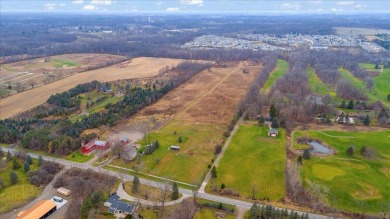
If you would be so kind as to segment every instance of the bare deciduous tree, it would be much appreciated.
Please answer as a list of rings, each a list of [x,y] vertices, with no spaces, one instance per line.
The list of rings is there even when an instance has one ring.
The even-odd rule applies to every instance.
[[[32,88],[36,85],[36,81],[32,79],[28,81],[28,83]]]
[[[252,184],[251,186],[252,198],[254,200],[256,200],[256,196],[257,190],[256,185]]]
[[[196,205],[193,200],[194,199],[186,199],[182,201],[181,206],[178,212],[177,213],[177,218],[184,219],[190,219],[194,218],[194,216],[196,212]]]
[[[115,138],[111,140],[110,143],[111,150],[114,156],[115,156],[119,159],[121,159],[123,155],[124,151],[123,143],[117,138]]]
[[[163,218],[165,207],[165,203],[169,197],[169,194],[171,189],[171,185],[168,181],[164,181],[160,186],[160,193],[158,197],[159,202],[160,200],[161,206],[160,217]]]

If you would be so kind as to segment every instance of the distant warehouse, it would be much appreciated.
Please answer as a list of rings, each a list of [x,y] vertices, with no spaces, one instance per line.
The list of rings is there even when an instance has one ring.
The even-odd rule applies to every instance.
[[[29,209],[25,211],[23,211],[18,214],[16,219],[45,219],[55,211],[56,211],[57,207],[55,203],[53,201],[49,200],[41,200]]]

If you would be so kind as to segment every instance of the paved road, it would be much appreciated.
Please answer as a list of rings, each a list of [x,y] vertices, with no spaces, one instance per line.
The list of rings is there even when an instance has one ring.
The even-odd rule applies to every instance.
[[[213,164],[213,165],[208,172],[206,176],[199,189],[199,193],[205,193],[205,188],[207,184],[211,177],[211,168],[218,165],[219,162],[226,150],[231,140],[238,128],[243,119],[243,115],[237,122],[232,131],[230,135],[226,141],[221,151],[215,160]]]
[[[66,160],[41,155],[44,160],[55,162],[63,165],[67,167],[76,168],[92,171],[113,176],[118,178],[122,178],[127,181],[132,181],[134,176],[119,173],[114,171],[104,169],[100,167],[96,167],[92,166],[82,163],[78,163]],[[236,206],[246,208],[250,208],[253,204],[253,203],[220,196],[210,194],[202,193],[198,193],[197,197],[208,200]],[[161,188],[162,183],[140,178],[140,183],[153,187],[157,188]],[[309,218],[314,219],[329,219],[334,217],[315,214],[309,213]],[[185,195],[192,196],[192,191],[188,189],[179,188],[179,192]],[[7,152],[8,150],[12,152],[16,150],[7,148],[4,147],[0,147],[1,150]],[[29,153],[31,157],[37,159],[40,155],[32,153]],[[307,212],[296,211],[297,213],[302,214]],[[282,209],[281,207],[277,209]]]

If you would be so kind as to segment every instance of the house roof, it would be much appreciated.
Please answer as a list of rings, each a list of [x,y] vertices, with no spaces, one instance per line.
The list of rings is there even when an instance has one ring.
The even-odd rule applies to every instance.
[[[111,203],[112,203],[119,200],[120,197],[118,195],[114,194],[110,196],[106,202]]]
[[[278,134],[278,130],[276,129],[269,129],[268,132],[268,134]]]
[[[89,149],[95,145],[100,146],[105,146],[107,143],[108,142],[97,140],[96,139],[88,143],[83,146],[84,148]]]
[[[110,209],[112,209],[118,211],[126,212],[128,213],[132,213],[135,207],[134,205],[120,201],[115,201],[111,204]]]
[[[40,218],[56,206],[56,205],[53,201],[49,200],[41,200],[29,209],[25,211],[20,213],[17,217],[17,219],[23,219]]]
[[[108,142],[97,140],[96,139],[94,144],[100,146],[105,146],[107,143]]]

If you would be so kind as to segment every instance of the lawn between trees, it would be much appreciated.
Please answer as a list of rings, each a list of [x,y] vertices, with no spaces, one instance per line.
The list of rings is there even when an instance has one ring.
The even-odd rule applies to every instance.
[[[267,81],[264,85],[261,91],[266,91],[270,89],[278,79],[282,77],[287,72],[289,64],[287,61],[280,59],[278,59],[276,65],[275,69],[271,72],[269,77]]]
[[[4,184],[2,187],[0,184],[0,214],[4,213],[24,204],[25,203],[38,196],[42,191],[42,189],[30,183],[27,179],[27,173],[24,169],[23,164],[20,160],[16,158],[11,159],[17,159],[19,164],[22,166],[14,171],[13,166],[13,160],[4,160],[0,162],[4,162],[0,168],[0,177]],[[16,174],[19,181],[15,184],[12,184],[10,178],[10,174],[13,170]],[[38,162],[37,160],[33,160],[33,162],[30,166],[30,170],[34,171],[39,169]],[[4,159],[1,156],[0,159]]]
[[[306,136],[314,139],[318,139],[337,150],[336,155],[325,157],[313,157],[308,160],[303,160],[303,165],[301,171],[301,175],[304,186],[310,190],[313,190],[313,185],[321,190],[318,195],[331,206],[343,210],[359,213],[380,213],[385,204],[386,200],[390,200],[390,165],[388,161],[390,157],[390,131],[364,132],[349,132],[323,131],[323,133],[316,131],[302,131],[294,133],[294,148],[302,148],[295,140],[300,136]],[[361,155],[361,151],[365,145],[369,153]],[[351,145],[352,148],[349,156],[347,150]]]
[[[216,167],[217,173],[217,177],[209,182],[206,188],[207,192],[219,192],[224,193],[223,190],[230,189],[235,192],[239,192],[240,197],[247,199],[252,199],[253,191],[256,199],[263,199],[272,201],[276,201],[284,197],[286,191],[285,186],[285,130],[279,128],[279,136],[275,138],[267,136],[268,127],[260,127],[256,124],[252,123],[244,123],[239,126],[239,128],[233,137],[218,166]],[[221,186],[225,188],[220,192]]]
[[[142,145],[141,151],[147,150],[144,146],[157,140],[160,146],[154,150],[152,154],[144,154],[141,158],[137,157],[132,163],[127,164],[122,160],[115,159],[110,164],[127,168],[132,168],[141,172],[169,178],[175,180],[193,184],[199,184],[204,176],[208,169],[208,165],[214,157],[214,146],[222,142],[225,129],[225,125],[219,124],[198,124],[194,122],[177,120],[173,120],[158,130],[147,134],[138,143]],[[168,150],[171,145],[180,146],[180,150],[176,151]],[[178,141],[181,137],[181,143]]]

